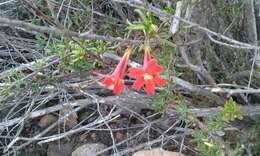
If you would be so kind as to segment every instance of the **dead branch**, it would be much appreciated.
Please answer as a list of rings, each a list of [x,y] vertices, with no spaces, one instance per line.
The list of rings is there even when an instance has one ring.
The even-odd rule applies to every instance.
[[[225,93],[229,95],[227,96],[229,96],[237,94],[242,94],[240,93],[247,94],[260,94],[260,89],[255,89],[251,88],[245,89],[229,89],[217,87],[218,88],[211,88],[211,92],[216,93]]]
[[[253,44],[257,46],[258,44],[257,36],[256,21],[255,13],[254,8],[254,0],[249,0],[251,1],[246,1],[245,6],[247,21],[247,28],[249,39]],[[254,49],[254,56],[253,61],[251,65],[251,69],[249,77],[248,86],[248,88],[250,88],[253,75],[253,73],[256,61],[260,59],[259,57],[259,53],[258,49]]]
[[[33,67],[37,62],[38,61],[32,61],[34,62],[25,63],[27,64],[22,64],[15,68],[10,70],[6,70],[1,73],[0,74],[0,79],[2,79],[8,76],[11,70],[13,70],[17,72],[20,72],[26,70],[30,69],[28,70],[34,70],[32,69]],[[54,55],[50,56],[49,55],[46,59],[47,63],[49,63],[55,60],[57,60],[58,56]]]
[[[170,30],[173,36],[178,30],[179,28],[179,25],[180,21],[178,19],[174,18],[173,18],[171,23]],[[178,1],[176,4],[176,10],[175,15],[176,17],[180,17],[181,15],[182,6],[183,2],[182,1]]]
[[[94,34],[86,33],[79,33],[75,32],[65,29],[61,29],[54,27],[40,26],[32,24],[17,20],[13,20],[6,18],[0,17],[0,25],[2,26],[6,26],[15,28],[20,29],[25,31],[29,31],[30,33],[34,33],[36,32],[46,34],[44,33],[50,34],[54,34],[66,37],[72,37],[84,39],[95,40],[99,40],[119,42],[129,43],[134,44],[138,44],[142,43],[142,41],[136,40],[132,40],[119,38],[115,37],[107,36],[103,36]]]
[[[121,112],[123,114],[128,114],[130,110],[134,112],[141,112],[142,109],[152,109],[152,106],[151,108],[153,102],[151,98],[143,94],[140,94],[135,92],[129,91],[128,93],[120,95],[121,96],[112,96],[101,98],[103,97],[95,97],[97,98],[99,103],[102,104],[115,105],[122,109]],[[37,118],[44,115],[56,112],[64,108],[64,106],[69,105],[73,107],[84,107],[91,104],[95,103],[96,102],[91,99],[87,98],[86,99],[78,100],[62,104],[57,105],[29,113],[26,116],[27,119],[32,119]],[[214,116],[218,114],[219,108],[218,107],[215,107],[211,108],[192,108],[188,110],[193,114],[198,117],[203,117]],[[251,116],[260,115],[260,105],[255,105],[257,106],[242,106],[243,109],[246,116]],[[4,121],[0,123],[0,130],[6,129],[5,128],[13,125],[24,119],[24,117],[20,117]],[[169,115],[170,116],[176,116],[176,112],[175,114],[174,111],[168,110],[169,111],[165,113]]]
[[[196,60],[202,63],[199,64],[201,65],[195,65],[191,63],[186,53],[187,53],[187,48],[183,47],[180,47],[178,48],[181,55],[186,64],[188,65],[191,70],[200,75],[200,77],[203,77],[202,81],[206,81],[208,83],[214,85],[212,84],[216,84],[215,81],[205,68],[203,67],[201,58],[197,58],[200,57],[200,53],[198,49],[195,52],[197,53]]]
[[[249,77],[249,76],[251,72],[251,70],[244,70],[246,71],[242,71],[232,74],[234,75],[231,75],[229,79],[233,81],[236,81],[240,79],[245,77]],[[257,77],[255,78],[260,78],[260,72],[256,71],[253,71],[253,76]]]
[[[216,116],[218,113],[220,108],[216,107],[212,107],[214,108],[200,108],[189,109],[191,113],[198,117],[209,117]],[[244,115],[247,116],[253,116],[260,115],[260,107],[259,105],[255,105],[253,106],[241,106],[244,112]]]
[[[69,105],[73,107],[81,107],[86,106],[92,103],[93,102],[89,99],[86,99],[82,100],[78,100],[74,102],[71,102],[58,105],[50,107],[48,107],[44,109],[35,111],[28,114],[26,114],[26,118],[28,119],[32,119],[48,114],[59,111],[60,110],[64,108],[64,106]],[[0,130],[2,130],[19,122],[25,118],[25,117],[18,117],[13,119],[4,121],[0,123]]]
[[[170,14],[160,9],[153,6],[148,3],[143,2],[138,0],[113,0],[113,1],[121,3],[127,4],[130,6],[145,10],[153,13],[158,17],[162,19],[170,19],[175,18],[190,26],[191,27],[195,27],[199,30],[201,30],[206,33],[219,39],[230,43],[234,45],[236,45],[232,48],[245,49],[260,49],[260,47],[258,46],[235,40],[219,33],[213,31],[205,27],[201,26],[198,24],[187,20]]]

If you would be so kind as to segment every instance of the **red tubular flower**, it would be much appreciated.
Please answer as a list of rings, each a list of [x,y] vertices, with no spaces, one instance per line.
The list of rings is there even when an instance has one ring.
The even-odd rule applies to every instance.
[[[123,87],[127,92],[127,87],[124,83],[124,74],[126,70],[128,63],[129,57],[132,50],[131,48],[128,48],[125,53],[116,67],[114,71],[111,75],[106,76],[106,77],[103,82],[106,88],[111,88],[115,94],[120,94]]]
[[[158,64],[156,59],[151,59],[151,54],[150,56],[151,49],[150,47],[146,47],[145,50],[144,58],[143,69],[133,68],[135,67],[129,68],[129,71],[128,76],[136,79],[132,87],[136,90],[139,91],[145,84],[146,91],[149,96],[153,96],[155,92],[155,85],[157,85],[161,88],[164,84],[165,86],[166,81],[160,78],[159,75],[159,74],[163,72],[163,68]]]

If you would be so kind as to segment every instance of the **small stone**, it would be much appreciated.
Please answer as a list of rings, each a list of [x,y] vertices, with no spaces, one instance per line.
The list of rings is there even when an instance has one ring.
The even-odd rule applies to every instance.
[[[186,156],[178,152],[165,151],[165,150],[158,148],[154,148],[156,149],[146,150],[139,151],[133,154],[133,156]]]
[[[87,143],[89,144],[85,144],[79,147],[74,151],[72,152],[72,156],[91,156],[95,155],[99,152],[105,149],[106,147],[107,149],[107,146],[101,143]],[[104,152],[104,153],[98,155],[101,156],[107,156],[108,154],[108,152]]]
[[[52,115],[48,114],[50,115],[46,115],[41,118],[38,124],[39,126],[39,127],[43,128],[47,128],[47,127],[56,121],[57,121],[58,118],[56,116]]]
[[[73,148],[73,145],[70,143],[63,143],[65,144],[61,143],[60,144],[56,143],[50,143],[48,147],[47,154],[47,156],[70,156],[72,152]]]

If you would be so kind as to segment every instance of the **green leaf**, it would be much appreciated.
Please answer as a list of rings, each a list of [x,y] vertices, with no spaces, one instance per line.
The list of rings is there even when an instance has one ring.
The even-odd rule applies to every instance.
[[[237,106],[236,102],[231,98],[225,103],[225,104],[223,108],[220,109],[220,115],[221,113],[222,120],[227,122],[230,121],[235,121],[233,120],[238,119],[242,120],[243,118],[244,112],[241,106]]]
[[[141,24],[132,24],[127,27],[129,30],[144,30],[145,28],[145,26]]]

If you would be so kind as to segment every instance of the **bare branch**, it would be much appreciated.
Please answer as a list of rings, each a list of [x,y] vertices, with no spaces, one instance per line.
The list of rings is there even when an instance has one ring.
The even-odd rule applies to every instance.
[[[21,21],[17,20],[11,20],[7,18],[0,17],[0,25],[5,26],[12,27],[26,31],[32,32],[36,32],[45,34],[45,33],[49,34],[53,34],[60,35],[66,37],[72,37],[84,39],[95,40],[113,41],[116,42],[122,42],[134,44],[138,44],[142,43],[142,41],[136,40],[132,40],[119,38],[108,36],[104,36],[93,34],[83,34],[79,33],[64,29],[61,29],[54,27],[39,26]]]
[[[187,24],[192,27],[196,27],[196,28],[205,32],[206,33],[210,34],[211,36],[215,36],[220,39],[231,43],[235,45],[233,48],[246,49],[260,49],[260,47],[250,44],[238,41],[223,35],[219,33],[213,31],[205,27],[203,27],[196,23],[192,22],[191,22],[180,17],[175,16],[168,13],[160,9],[155,7],[150,4],[137,0],[113,0],[113,1],[121,3],[124,3],[134,7],[142,9],[153,13],[158,17],[162,19],[168,19],[175,18]]]

